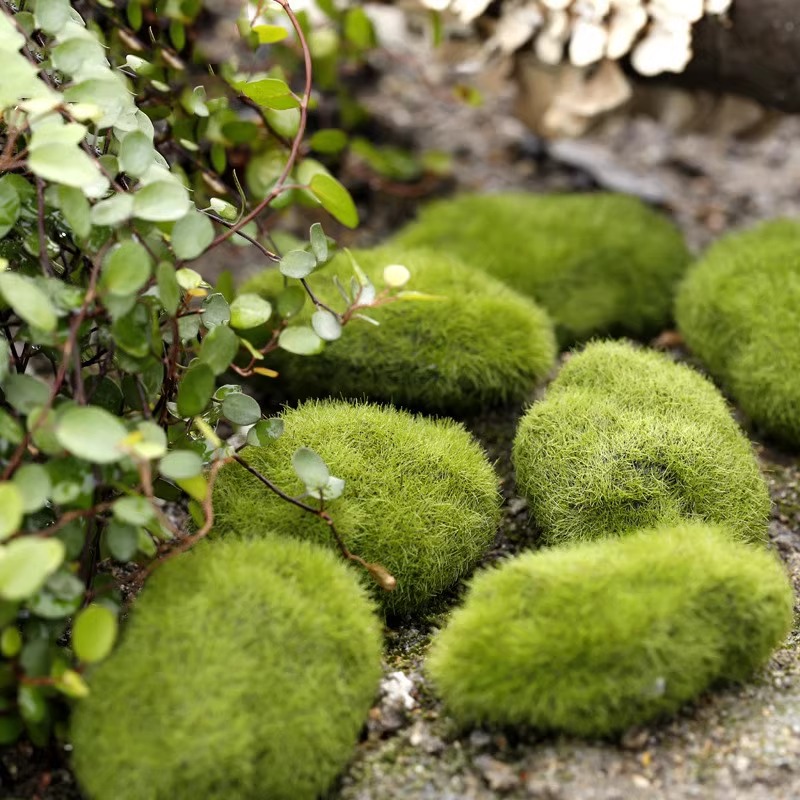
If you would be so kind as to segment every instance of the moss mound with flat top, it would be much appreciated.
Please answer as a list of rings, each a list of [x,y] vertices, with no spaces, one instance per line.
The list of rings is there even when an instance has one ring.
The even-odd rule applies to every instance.
[[[346,480],[342,496],[325,504],[349,550],[367,561],[383,565],[398,581],[393,593],[372,587],[388,614],[404,615],[418,611],[468,573],[491,545],[500,519],[498,479],[480,446],[460,424],[448,419],[432,420],[388,407],[332,401],[308,401],[297,409],[284,411],[285,433],[270,446],[245,448],[240,455],[289,494],[300,495],[304,488],[292,469],[292,455],[299,446],[310,447],[326,461],[332,475]],[[328,526],[311,514],[289,504],[272,494],[259,480],[234,462],[221,470],[214,489],[215,527],[216,535],[246,537],[273,535],[304,537],[331,548],[335,545]]]
[[[519,489],[528,499],[531,516],[547,544],[626,534],[633,530],[692,519],[727,525],[735,537],[750,541],[765,541],[771,501],[750,444],[730,415],[724,399],[710,381],[688,367],[672,362],[667,356],[622,342],[597,342],[568,360],[542,400],[531,406],[519,424],[512,451]]]
[[[552,316],[562,346],[600,335],[627,335],[640,340],[658,333],[670,322],[675,288],[691,259],[680,232],[669,220],[632,197],[607,193],[536,196],[525,192],[493,195],[469,195],[435,202],[424,208],[417,219],[392,239],[395,246],[426,247],[462,258],[467,265],[482,269],[535,300]]]
[[[765,549],[732,541],[728,531],[697,524],[639,532],[621,541],[608,540],[525,554],[474,578],[465,603],[434,643],[427,666],[450,712],[463,724],[519,725],[583,736],[606,737],[673,712],[717,683],[744,680],[765,661],[790,630],[792,621],[792,591],[780,563]]]
[[[348,761],[376,691],[380,675],[381,632],[372,606],[352,574],[330,553],[306,542],[264,538],[250,541],[234,540],[204,544],[158,568],[136,603],[117,651],[89,675],[90,695],[76,706],[71,728],[75,769],[82,787],[93,800],[312,800],[325,792]]]
[[[800,222],[781,220],[768,223],[749,231],[728,236],[717,242],[689,272],[679,291],[676,304],[676,317],[685,340],[753,422],[768,435],[796,447],[800,446]]]
[[[364,312],[381,324],[377,327],[357,319],[346,326],[340,339],[327,344],[323,352],[311,358],[271,354],[269,363],[282,373],[276,388],[294,398],[331,395],[385,401],[412,408],[448,412],[469,412],[496,405],[522,402],[553,366],[557,350],[551,321],[536,304],[481,272],[468,268],[456,259],[441,253],[412,251],[397,247],[355,251],[355,259],[379,291],[383,288],[383,267],[398,263],[407,267],[413,276],[405,289],[434,295],[440,299],[395,302]],[[345,254],[340,254],[327,266],[307,279],[314,292],[325,302],[340,310],[345,305],[331,279],[335,274],[348,287],[354,272]],[[274,302],[283,285],[283,277],[274,269],[252,278],[242,290],[257,293]],[[310,319],[313,308],[307,300],[301,316]]]

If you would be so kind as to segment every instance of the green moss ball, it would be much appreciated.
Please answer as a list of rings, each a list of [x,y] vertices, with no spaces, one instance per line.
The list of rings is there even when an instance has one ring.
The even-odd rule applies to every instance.
[[[299,446],[310,447],[324,459],[333,475],[346,480],[343,496],[325,504],[349,550],[367,561],[383,565],[398,581],[393,593],[377,588],[360,568],[387,613],[401,615],[416,612],[470,571],[492,543],[500,517],[498,479],[481,448],[461,425],[448,419],[432,420],[387,407],[332,401],[308,401],[297,409],[284,411],[285,432],[275,443],[263,448],[246,448],[241,454],[250,464],[290,494],[300,495],[304,488],[292,469],[292,455]],[[323,545],[335,547],[328,527],[316,517],[276,497],[260,481],[234,462],[221,470],[214,491],[217,535],[259,537],[269,533],[305,537]]]
[[[72,724],[75,770],[84,789],[93,800],[312,800],[325,791],[349,760],[380,678],[381,633],[373,607],[352,575],[331,553],[305,542],[272,538],[249,541],[233,540],[202,545],[158,568],[137,601],[117,651],[90,674],[90,695],[76,706]]]
[[[676,315],[684,339],[755,424],[766,433],[795,447],[800,446],[800,222],[784,220],[765,224],[750,231],[729,236],[719,241],[690,271],[677,296]]]
[[[583,736],[610,736],[674,711],[717,683],[743,680],[759,667],[788,633],[792,622],[792,592],[780,563],[766,550],[732,541],[727,532],[697,523],[679,527],[639,532],[621,541],[601,541],[526,554],[474,578],[465,603],[434,643],[427,667],[449,710],[462,724],[513,724]]]
[[[625,534],[636,529],[694,519],[728,525],[736,537],[757,542],[765,539],[771,501],[750,444],[732,419],[723,397],[709,381],[689,367],[672,362],[667,356],[637,348],[626,342],[598,342],[568,360],[542,401],[531,406],[520,423],[512,449],[518,484],[529,503],[530,512],[545,541],[551,544]]]
[[[399,233],[393,243],[408,247],[427,247],[463,258],[466,264],[483,269],[540,303],[553,318],[560,342],[565,346],[597,335],[622,334],[641,339],[659,332],[670,322],[675,286],[689,263],[690,255],[678,230],[669,220],[632,197],[610,194],[571,194],[544,196],[516,193],[492,195],[469,195],[433,203],[423,210],[418,219]]]
[[[543,378],[554,365],[556,350],[552,322],[536,304],[481,272],[469,269],[457,260],[440,253],[412,251],[395,248],[355,251],[355,259],[379,291],[384,287],[382,275],[385,266],[398,263],[407,267],[413,276],[405,289],[434,295],[440,299],[393,302],[364,312],[381,324],[377,327],[358,319],[347,325],[340,339],[328,344],[321,354],[311,357],[270,357],[281,374],[277,387],[295,397],[333,395],[386,401],[412,408],[450,412],[471,412],[487,406],[522,402],[539,379]],[[329,265],[311,276],[308,283],[321,299],[339,310],[345,305],[331,279],[336,275],[348,286],[354,273],[348,258],[342,253]],[[274,300],[284,286],[281,274],[271,269],[248,282],[242,289]],[[302,316],[310,318],[313,308],[307,300]]]

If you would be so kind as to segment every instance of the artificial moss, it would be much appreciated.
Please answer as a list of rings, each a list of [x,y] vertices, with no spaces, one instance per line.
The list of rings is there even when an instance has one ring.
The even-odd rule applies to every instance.
[[[76,706],[71,727],[75,771],[91,800],[309,800],[323,793],[347,762],[376,691],[380,673],[381,633],[371,604],[349,571],[331,554],[306,542],[264,538],[250,541],[230,540],[199,547],[159,567],[136,603],[117,651],[89,675],[90,695]]]
[[[766,433],[794,447],[800,446],[800,222],[781,220],[768,223],[749,231],[726,237],[713,246],[689,272],[679,291],[676,304],[676,317],[685,340],[753,422]]]
[[[416,409],[451,412],[475,411],[488,406],[523,401],[532,388],[553,367],[556,351],[552,322],[536,304],[481,272],[469,269],[457,260],[440,253],[413,251],[397,247],[355,251],[354,257],[378,290],[383,289],[383,267],[398,263],[407,266],[413,275],[406,289],[435,295],[440,300],[395,302],[364,312],[380,323],[379,328],[359,319],[347,325],[340,340],[329,343],[321,354],[311,357],[276,355],[269,364],[281,372],[280,380],[262,384],[268,390],[274,386],[295,398],[330,395],[386,401]],[[331,264],[308,278],[312,288],[323,301],[341,309],[345,305],[331,279],[335,274],[348,286],[354,273],[348,258],[341,253]],[[283,286],[282,276],[272,269],[252,278],[242,290],[258,293],[274,301]],[[309,319],[314,308],[307,300],[302,316]]]
[[[670,321],[675,287],[691,259],[679,230],[666,218],[632,197],[612,194],[567,194],[543,196],[520,193],[489,195],[468,195],[429,204],[418,217],[392,240],[397,246],[427,247],[463,258],[466,264],[483,269],[540,303],[550,313],[563,346],[598,335],[623,334],[642,339],[661,331]]]
[[[765,540],[771,501],[750,444],[732,419],[723,397],[709,381],[689,367],[672,362],[666,355],[637,348],[626,342],[596,342],[568,360],[542,400],[530,407],[521,421],[514,441],[513,456],[519,489],[528,498],[531,515],[546,544],[625,534],[636,529],[692,519],[729,525],[733,535],[746,541]]]
[[[676,710],[719,682],[744,680],[764,662],[789,631],[792,623],[792,592],[780,563],[764,549],[732,541],[727,531],[694,523],[677,527],[639,532],[621,541],[606,540],[525,554],[474,578],[465,603],[433,644],[427,667],[450,712],[463,724],[519,725],[583,736],[610,736]]]
[[[401,615],[417,612],[472,569],[493,541],[499,519],[498,479],[481,448],[461,425],[449,419],[432,420],[388,407],[332,401],[308,401],[296,409],[284,411],[285,433],[269,447],[244,449],[241,456],[288,493],[300,495],[303,487],[293,471],[290,457],[300,445],[312,448],[326,461],[332,474],[346,481],[344,495],[325,504],[349,550],[368,561],[382,564],[399,582],[392,593],[372,587],[387,613]],[[334,548],[329,528],[316,517],[276,497],[256,478],[233,462],[221,471],[214,490],[217,536],[257,537],[269,534],[304,537]]]

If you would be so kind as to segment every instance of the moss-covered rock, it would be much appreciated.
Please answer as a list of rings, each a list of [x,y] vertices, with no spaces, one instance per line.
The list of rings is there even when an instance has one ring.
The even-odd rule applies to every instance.
[[[679,232],[671,222],[633,197],[610,194],[571,194],[544,196],[517,193],[493,195],[468,195],[433,203],[421,211],[420,218],[401,231],[393,241],[403,247],[428,247],[463,258],[466,264],[483,269],[536,300],[553,317],[560,342],[567,345],[598,335],[623,334],[642,339],[658,332],[670,322],[675,286],[689,263],[690,255]]]
[[[347,763],[377,688],[380,672],[381,635],[372,606],[351,573],[330,553],[306,542],[264,538],[251,541],[232,540],[203,545],[161,566],[150,579],[129,620],[120,647],[90,675],[91,694],[76,707],[72,724],[75,771],[91,800],[293,800],[318,798]]]
[[[275,354],[269,363],[282,373],[276,388],[294,398],[331,395],[387,401],[412,408],[451,412],[473,411],[492,405],[523,401],[536,383],[553,367],[556,351],[552,322],[537,305],[482,272],[469,269],[457,260],[440,253],[412,251],[397,247],[354,252],[355,259],[378,289],[383,287],[382,271],[389,264],[403,263],[413,275],[406,289],[436,295],[441,300],[394,302],[366,312],[380,324],[379,328],[358,319],[347,326],[340,340],[329,343],[321,354],[308,358]],[[348,286],[353,275],[349,259],[342,253],[331,264],[308,278],[312,288],[321,299],[339,309],[344,304],[331,279],[336,274]],[[283,288],[283,277],[274,269],[254,277],[242,289],[258,293],[272,300]],[[313,309],[307,300],[302,314],[309,319]]]
[[[676,304],[676,316],[685,340],[756,425],[770,435],[796,447],[800,445],[800,222],[783,220],[765,224],[750,231],[729,236],[719,241],[689,272],[679,291]]]
[[[381,563],[397,580],[397,588],[391,593],[373,587],[388,614],[415,613],[471,570],[493,541],[499,520],[498,479],[481,448],[461,425],[448,419],[432,420],[390,408],[367,404],[356,405],[338,401],[311,401],[284,413],[285,432],[272,446],[246,449],[241,453],[249,463],[291,494],[300,495],[304,489],[292,469],[291,456],[300,445],[312,448],[327,462],[332,474],[346,481],[344,495],[325,504],[349,550],[367,561]],[[254,477],[235,463],[221,470],[214,491],[217,535],[251,537],[270,535],[301,536],[333,548],[333,539],[327,526],[314,516],[277,498]]]
[[[528,498],[531,515],[547,544],[625,534],[636,529],[692,519],[729,525],[734,536],[751,541],[765,540],[770,500],[750,444],[732,419],[724,399],[710,382],[689,367],[671,362],[667,356],[635,347],[628,343],[598,342],[568,360],[542,401],[534,404],[521,420],[514,443],[513,456],[520,491]]]
[[[792,619],[792,591],[781,566],[770,552],[731,540],[728,532],[698,523],[678,527],[639,532],[621,541],[607,540],[526,554],[474,578],[465,603],[433,645],[427,666],[450,712],[463,724],[515,724],[585,736],[609,736],[672,712],[719,682],[744,680],[759,667],[790,630]]]

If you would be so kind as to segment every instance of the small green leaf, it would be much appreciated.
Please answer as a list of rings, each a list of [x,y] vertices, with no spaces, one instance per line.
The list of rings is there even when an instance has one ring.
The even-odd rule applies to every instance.
[[[180,259],[193,259],[202,254],[214,239],[214,228],[209,216],[191,208],[188,213],[176,222],[171,232],[171,242],[174,253]]]
[[[148,460],[162,457],[167,451],[167,438],[163,429],[153,421],[145,420],[138,423],[136,433],[129,438],[129,448],[133,454],[143,459]]]
[[[100,464],[114,463],[124,456],[118,446],[128,434],[127,429],[119,419],[103,409],[91,406],[74,406],[63,413],[58,420],[56,428],[56,436],[60,444],[72,454],[89,462]]]
[[[179,414],[185,418],[197,416],[204,411],[213,393],[215,384],[215,374],[207,364],[198,363],[187,371],[180,383],[177,398],[177,409]]]
[[[336,315],[325,309],[318,309],[312,316],[311,321],[314,332],[322,339],[326,341],[334,341],[340,338],[342,334],[342,325]]]
[[[3,386],[6,401],[17,411],[26,415],[30,413],[36,408],[48,405],[50,390],[47,384],[42,380],[31,375],[12,373],[5,380]]]
[[[103,261],[100,285],[102,289],[113,295],[122,296],[127,296],[137,293],[149,280],[152,268],[152,263],[149,255],[144,246],[134,241],[126,241],[110,249]]]
[[[338,498],[343,494],[345,487],[345,480],[334,476],[330,476],[326,485],[320,492],[323,500],[333,500]]]
[[[199,353],[199,360],[210,367],[216,376],[226,371],[237,354],[239,347],[239,340],[235,333],[228,327],[223,324],[212,329],[204,338]]]
[[[121,192],[99,202],[92,206],[90,214],[90,223],[98,226],[115,227],[129,219],[133,214],[133,197],[130,193]]]
[[[231,318],[231,309],[227,301],[221,293],[214,293],[204,299],[201,312],[202,324],[209,330],[229,322]]]
[[[235,424],[240,425],[247,425],[255,423],[261,418],[261,410],[257,401],[253,398],[243,393],[233,393],[226,396],[222,404],[222,412],[223,416]]]
[[[253,27],[253,32],[255,32],[258,38],[259,44],[271,44],[279,42],[285,39],[288,35],[288,31],[284,27],[277,25],[258,25]]]
[[[286,287],[281,291],[277,298],[276,302],[278,313],[282,318],[290,318],[297,315],[302,309],[305,304],[308,295],[306,291],[299,285],[294,284]]]
[[[22,647],[22,637],[18,629],[14,627],[9,627],[4,629],[0,638],[0,653],[7,658],[13,658],[18,655]]]
[[[114,503],[112,510],[115,518],[122,522],[132,525],[145,525],[153,519],[154,515],[153,507],[147,498],[140,496],[127,496],[119,499]]]
[[[104,659],[110,654],[117,637],[118,623],[116,615],[105,606],[97,604],[91,604],[76,616],[72,630],[72,647],[76,656],[81,662],[94,663]]]
[[[8,413],[0,408],[0,441],[4,440],[14,445],[18,444],[22,441],[23,435],[23,430],[21,425]]]
[[[13,481],[19,490],[23,498],[23,508],[25,513],[31,513],[43,507],[48,499],[52,487],[50,477],[45,467],[39,464],[25,464],[18,469],[13,477]],[[2,501],[0,501],[0,508],[3,508]]]
[[[278,343],[280,347],[288,352],[298,355],[313,355],[318,353],[323,349],[324,345],[323,340],[310,328],[306,326],[295,326],[284,329],[281,333],[279,337]]]
[[[118,156],[121,170],[131,176],[136,177],[143,175],[154,162],[155,152],[151,139],[144,133],[138,130],[127,134],[121,143]]]
[[[140,219],[157,222],[176,221],[185,216],[190,207],[190,203],[186,189],[180,184],[169,180],[161,180],[146,185],[134,194],[134,216]]]
[[[256,294],[246,293],[237,297],[230,306],[231,315],[230,322],[231,326],[237,329],[251,329],[264,324],[268,321],[272,313],[272,308],[270,303]]]
[[[16,314],[30,325],[47,332],[55,330],[57,323],[56,311],[47,293],[31,278],[9,271],[0,272],[0,292]]]
[[[268,78],[251,82],[235,84],[237,89],[261,107],[267,109],[283,109],[296,107],[300,104],[293,96],[289,87],[284,80]]]
[[[269,444],[280,437],[284,431],[284,423],[282,419],[276,417],[258,421],[248,432],[247,439],[247,443],[253,446],[264,446]]]
[[[109,187],[109,182],[101,172],[96,162],[83,151],[73,144],[49,142],[41,145],[31,152],[28,161],[28,166],[33,173],[42,179],[80,189],[89,198],[103,197]]]
[[[5,546],[0,557],[0,598],[12,601],[25,599],[36,593],[43,585],[49,576],[56,571],[63,561],[65,553],[64,544],[58,539],[33,536],[24,536],[13,540]]]
[[[311,179],[309,188],[325,209],[336,219],[348,228],[356,228],[359,223],[359,216],[355,205],[347,189],[337,180],[331,176],[323,173],[318,173]]]
[[[300,279],[304,278],[311,274],[317,267],[317,261],[314,255],[304,250],[296,249],[286,253],[281,260],[279,267],[281,273],[286,276],[291,278]]]
[[[21,200],[18,193],[10,181],[6,180],[7,176],[0,178],[0,238],[3,238],[15,225],[19,216],[21,208]]]
[[[343,28],[345,38],[357,47],[363,50],[374,46],[376,40],[373,25],[367,13],[361,8],[357,6],[348,10],[345,15]]]
[[[327,464],[315,451],[306,447],[299,447],[292,456],[292,465],[296,474],[305,485],[309,493],[318,492],[326,487],[331,476]]]
[[[17,697],[17,707],[22,718],[30,725],[35,725],[42,722],[46,718],[48,709],[47,703],[40,687],[32,686],[23,684],[19,686]]]
[[[181,289],[177,279],[173,265],[167,262],[160,262],[157,268],[156,273],[158,291],[158,295],[165,310],[168,315],[172,316],[176,313],[181,297]]]
[[[59,33],[61,30],[71,18],[70,4],[68,0],[37,0],[35,7],[35,18],[37,27],[46,33],[51,35]]]
[[[25,500],[18,486],[13,483],[4,481],[0,483],[0,508],[3,512],[0,516],[0,542],[17,532],[23,522]]]
[[[309,233],[312,251],[318,263],[325,263],[328,259],[329,251],[327,238],[320,223],[315,223],[311,225]]]
[[[124,563],[132,560],[138,551],[139,529],[130,524],[113,519],[108,524],[105,533],[105,541],[112,558]]]
[[[164,477],[171,480],[183,480],[197,476],[202,473],[203,462],[199,455],[193,451],[185,450],[179,450],[170,453],[162,459],[159,465],[159,470]]]
[[[60,209],[71,229],[78,238],[84,238],[88,236],[91,230],[91,208],[85,196],[79,189],[62,185],[57,187]]]
[[[316,132],[309,138],[309,145],[311,149],[319,153],[326,154],[337,154],[347,146],[348,137],[345,131],[337,129],[324,129]]]

